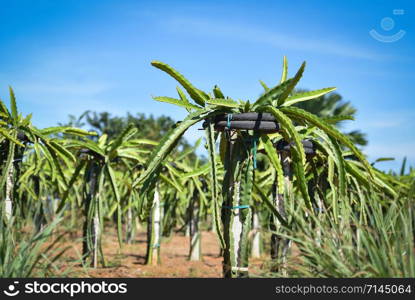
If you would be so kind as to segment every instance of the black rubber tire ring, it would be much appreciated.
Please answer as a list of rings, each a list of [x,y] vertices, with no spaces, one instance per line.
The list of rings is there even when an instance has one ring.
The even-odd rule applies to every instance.
[[[228,123],[227,121],[220,121],[215,123],[215,128],[218,129],[223,130],[227,128],[229,129],[233,129],[252,130],[266,132],[275,132],[279,131],[279,124],[275,122],[263,121],[231,121],[230,124],[230,128],[227,127]]]
[[[315,153],[315,147],[311,140],[302,140],[301,142],[303,146],[305,154],[312,155],[316,154]],[[276,147],[278,151],[286,151],[286,152],[290,151],[290,149],[294,144],[294,142],[289,143],[285,142],[287,141],[281,140],[277,143]]]
[[[276,120],[272,114],[268,113],[263,113],[250,112],[246,113],[232,114],[232,116],[229,121],[266,121],[275,122]],[[222,121],[227,121],[228,119],[228,115],[230,114],[222,114],[224,115],[219,115],[214,118],[215,122]]]

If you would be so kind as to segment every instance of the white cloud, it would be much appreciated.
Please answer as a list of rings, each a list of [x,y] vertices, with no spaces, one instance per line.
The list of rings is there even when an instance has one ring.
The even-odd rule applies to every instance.
[[[277,48],[316,52],[318,53],[329,54],[348,57],[367,59],[380,59],[385,57],[380,55],[356,46],[337,42],[326,39],[310,39],[308,38],[282,34],[273,32],[260,28],[238,24],[224,22],[203,20],[187,18],[171,18],[164,22],[168,30],[183,32],[199,35],[199,34],[242,40],[249,42],[267,44]]]

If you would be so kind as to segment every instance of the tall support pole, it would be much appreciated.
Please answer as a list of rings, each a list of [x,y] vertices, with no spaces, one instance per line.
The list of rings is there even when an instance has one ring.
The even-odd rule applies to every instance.
[[[147,254],[146,265],[156,265],[160,263],[160,253],[161,231],[161,216],[160,207],[161,209],[160,200],[160,195],[159,190],[157,184],[154,191],[153,205],[149,217],[147,232],[148,243],[147,248]]]
[[[94,212],[92,228],[93,249],[92,250],[93,255],[92,258],[92,264],[94,268],[98,268],[98,261],[99,243],[101,227],[100,226],[100,220],[98,212],[98,204],[96,203],[95,207],[94,208]],[[97,197],[94,198],[95,202],[98,202],[98,201]]]
[[[280,270],[282,272],[283,276],[287,276],[286,270],[287,258],[287,254],[291,244],[291,240],[281,237],[280,235],[273,233],[271,236],[271,258],[278,263],[281,268],[276,267],[276,271]],[[281,151],[280,158],[283,169],[284,181],[284,186],[290,191],[291,189],[292,173],[289,154]],[[273,188],[273,203],[277,210],[280,215],[286,220],[286,211],[285,206],[284,191],[278,191],[278,184],[274,183]],[[281,224],[278,219],[273,217],[271,223],[271,230],[275,231],[280,229]]]
[[[130,200],[129,200],[127,205],[128,205],[127,213],[126,228],[126,242],[127,244],[131,244],[133,240],[133,235],[134,231],[133,224],[132,210]]]
[[[5,175],[6,177],[4,190],[5,194],[4,203],[4,217],[6,222],[9,223],[9,222],[18,208],[15,197],[16,191],[19,183],[17,179],[19,178],[20,174],[20,165],[23,158],[25,147],[20,147],[16,145],[11,141],[7,141],[2,145],[0,150],[7,153],[7,160],[3,163],[6,163],[2,166],[8,168]],[[21,140],[18,134],[17,138]],[[27,141],[21,141],[25,144]]]
[[[98,171],[99,167],[95,161],[91,161],[87,171],[88,189],[84,191],[85,195],[84,202],[85,202],[84,213],[83,238],[83,260],[85,264],[88,257],[90,257],[92,266],[95,268],[97,267],[98,255],[98,247],[100,230],[100,226],[98,212],[98,195],[97,197]]]
[[[252,224],[253,230],[253,234],[251,252],[251,257],[254,258],[259,258],[261,255],[261,235],[260,228],[259,213],[257,209],[254,209],[253,212]]]
[[[199,221],[200,217],[199,216],[199,203],[196,190],[195,190],[192,197],[191,201],[190,210],[190,245],[189,260],[194,261],[199,261],[202,259],[201,254],[201,234],[199,228]]]
[[[248,235],[251,225],[251,212],[249,204],[252,192],[253,172],[253,162],[251,154],[251,148],[246,145],[246,140],[234,130],[230,130],[225,133],[228,135],[228,141],[225,168],[224,186],[223,190],[224,196],[224,202],[222,208],[222,219],[224,230],[224,238],[225,244],[223,266],[223,273],[225,278],[248,277]]]
[[[7,172],[5,191],[6,196],[5,199],[5,217],[7,222],[9,222],[12,217],[13,213],[13,204],[14,184],[14,165],[15,164],[11,163]]]

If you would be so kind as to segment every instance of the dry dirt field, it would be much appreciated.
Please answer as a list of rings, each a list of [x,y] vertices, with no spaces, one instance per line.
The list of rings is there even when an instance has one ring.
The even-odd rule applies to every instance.
[[[176,277],[180,278],[191,277],[221,277],[222,273],[221,266],[222,262],[222,258],[219,254],[219,247],[217,238],[215,233],[207,232],[202,232],[202,247],[203,261],[197,262],[188,261],[187,257],[189,249],[189,237],[177,234],[169,238],[163,238],[161,245],[161,264],[157,266],[149,266],[145,265],[146,242],[146,236],[145,232],[139,232],[132,244],[124,244],[120,250],[115,232],[106,232],[103,236],[103,249],[107,267],[89,268],[84,268],[80,262],[80,255],[82,247],[79,235],[69,237],[67,234],[59,247],[68,247],[65,253],[57,262],[58,270],[53,276],[62,277],[144,277]],[[257,259],[250,262],[251,275],[259,274],[263,259]]]

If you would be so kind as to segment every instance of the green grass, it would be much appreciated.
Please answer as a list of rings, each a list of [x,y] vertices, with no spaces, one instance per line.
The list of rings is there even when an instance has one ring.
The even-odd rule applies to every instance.
[[[47,277],[54,276],[56,270],[54,263],[67,249],[60,249],[57,244],[60,238],[53,238],[52,233],[61,219],[57,219],[38,233],[25,232],[16,228],[12,222],[5,226],[1,221],[0,226],[0,277],[13,277]],[[63,276],[60,272],[59,276]]]
[[[368,197],[358,205],[352,204],[349,198],[339,204],[339,220],[337,224],[330,213],[323,213],[306,217],[298,206],[289,209],[293,217],[294,228],[280,233],[293,240],[299,252],[290,256],[287,267],[289,277],[415,277],[414,222],[415,203],[413,198],[403,196],[396,199],[387,205],[382,205],[379,197],[374,194]],[[278,273],[267,273],[266,276],[282,276]]]

